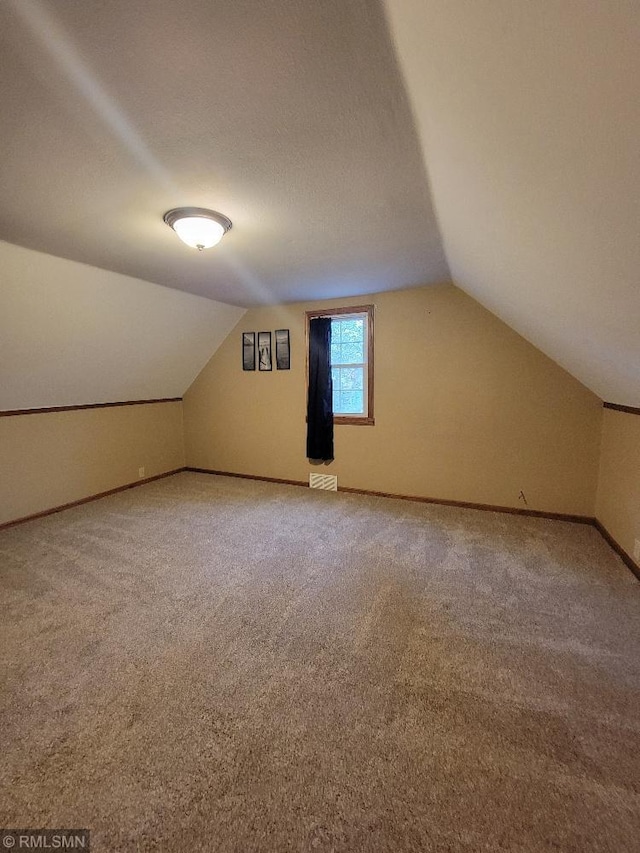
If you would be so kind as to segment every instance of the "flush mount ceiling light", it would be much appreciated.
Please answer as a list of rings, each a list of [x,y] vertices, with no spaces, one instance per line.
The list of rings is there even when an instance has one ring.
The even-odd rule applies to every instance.
[[[178,235],[183,242],[189,246],[201,250],[217,245],[227,231],[231,229],[232,223],[228,218],[217,212],[207,209],[191,207],[173,209],[164,214],[163,219]]]

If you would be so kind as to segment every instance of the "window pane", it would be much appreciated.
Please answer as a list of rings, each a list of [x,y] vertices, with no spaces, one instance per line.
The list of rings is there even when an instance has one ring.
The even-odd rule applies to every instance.
[[[361,319],[352,319],[344,320],[340,323],[341,329],[341,338],[342,342],[358,341],[362,341],[364,336],[364,321]]]
[[[365,320],[361,318],[353,319],[354,318],[343,319],[333,318],[332,323],[331,352],[331,364],[361,364],[365,362],[365,348],[364,344],[365,332]]]
[[[363,394],[362,390],[341,391],[341,398],[340,402],[341,406],[341,412],[348,414],[363,414]]]
[[[333,406],[334,414],[364,414],[364,395],[363,391],[364,375],[364,368],[334,368],[332,369],[333,391]]]
[[[340,348],[341,352],[340,356],[342,364],[357,363],[362,363],[364,360],[364,345],[362,341],[358,343],[342,343]]]
[[[363,386],[363,368],[359,367],[360,368],[342,368],[340,371],[340,376],[341,388],[344,390],[362,390]]]

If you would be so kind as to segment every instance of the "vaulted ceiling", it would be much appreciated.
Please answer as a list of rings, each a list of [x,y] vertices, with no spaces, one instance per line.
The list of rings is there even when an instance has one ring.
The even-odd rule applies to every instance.
[[[0,241],[0,411],[123,401],[181,397],[244,313],[244,309],[24,248]]]
[[[370,0],[235,0],[226,3],[203,0],[2,0],[0,7],[0,113],[2,117],[0,239],[238,305],[363,293],[450,278],[431,204],[420,147],[381,7]],[[217,209],[233,220],[233,228],[215,252],[199,254],[183,246],[161,219],[168,209],[185,205]]]
[[[354,295],[452,279],[606,400],[640,406],[640,98],[640,4],[635,0],[398,0],[236,0],[231,4],[200,0],[4,0],[0,5],[0,132],[1,240],[202,296],[237,305]],[[185,204],[219,209],[233,220],[234,227],[217,249],[200,254],[185,247],[161,220],[166,209]]]
[[[606,400],[640,406],[640,2],[630,0],[386,0],[387,13],[415,115],[447,256],[455,282]]]

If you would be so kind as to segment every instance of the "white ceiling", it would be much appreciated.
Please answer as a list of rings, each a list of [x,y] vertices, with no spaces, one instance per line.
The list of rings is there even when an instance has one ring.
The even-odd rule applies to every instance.
[[[640,406],[640,97],[640,1],[631,0],[395,0],[246,0],[224,3],[207,0],[1,0],[0,5],[0,188],[0,239],[237,305],[360,294],[452,279],[607,401]],[[218,208],[235,224],[218,248],[199,254],[185,247],[161,220],[166,209],[183,204]]]
[[[381,8],[377,0],[232,0],[152,0],[2,0],[0,7],[0,125],[2,206],[0,210],[0,239],[238,305],[365,293],[449,279],[449,274],[431,205],[419,143]],[[213,208],[232,218],[233,228],[216,250],[199,254],[185,247],[162,221],[164,211],[183,204]]]
[[[0,241],[0,410],[6,410],[162,398],[181,397],[217,348],[244,313],[243,309],[13,245]]]
[[[640,1],[626,0],[387,0],[386,8],[417,124],[448,260],[455,282],[606,400],[640,406]]]

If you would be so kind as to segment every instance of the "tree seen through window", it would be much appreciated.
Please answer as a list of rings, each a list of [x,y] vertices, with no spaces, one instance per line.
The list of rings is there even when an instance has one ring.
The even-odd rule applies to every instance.
[[[331,364],[333,388],[333,407],[334,415],[364,415],[366,411],[366,370],[367,364],[366,315],[346,315],[332,317],[331,332]]]

